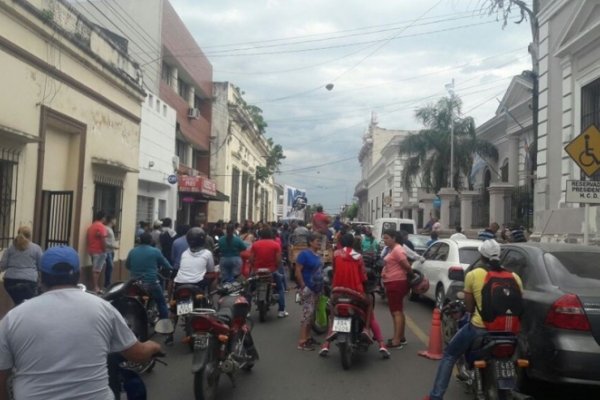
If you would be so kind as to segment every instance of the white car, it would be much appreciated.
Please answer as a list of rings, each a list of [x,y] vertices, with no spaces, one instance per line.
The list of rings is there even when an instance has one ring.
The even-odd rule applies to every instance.
[[[472,263],[480,257],[478,247],[482,242],[478,240],[461,240],[441,239],[430,245],[421,258],[417,260],[413,263],[412,268],[420,272],[429,280],[430,286],[428,291],[421,296],[432,299],[439,308],[442,305],[451,282],[448,276],[448,271],[452,268],[461,268],[464,270]]]

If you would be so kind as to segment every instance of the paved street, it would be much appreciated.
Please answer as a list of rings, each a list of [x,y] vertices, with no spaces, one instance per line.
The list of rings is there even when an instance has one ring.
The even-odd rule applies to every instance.
[[[269,320],[263,324],[257,323],[253,332],[261,358],[251,373],[241,373],[237,375],[237,387],[233,388],[228,379],[223,377],[220,384],[218,400],[246,399],[271,400],[291,399],[296,400],[310,400],[318,398],[334,400],[361,400],[365,399],[394,400],[402,399],[419,400],[428,393],[438,363],[417,356],[416,352],[425,348],[431,315],[431,304],[424,302],[406,302],[408,320],[407,335],[409,345],[401,350],[394,350],[390,360],[382,360],[373,345],[368,354],[360,354],[352,369],[346,372],[342,369],[337,349],[333,346],[329,357],[325,359],[318,357],[317,352],[301,352],[295,349],[299,323],[299,306],[293,303],[293,292],[287,295],[290,317],[278,321],[272,308]],[[166,348],[168,367],[157,365],[154,371],[145,377],[150,399],[193,399],[193,377],[191,373],[191,355],[187,346],[180,342],[181,336],[179,332],[175,346]],[[587,388],[563,388],[550,385],[538,385],[545,389],[534,394],[536,399],[550,400],[557,399],[587,399],[600,398],[600,391]],[[389,337],[392,330],[387,305],[378,300],[376,312],[385,336]],[[467,398],[463,388],[453,380],[446,396],[446,400],[461,400]]]

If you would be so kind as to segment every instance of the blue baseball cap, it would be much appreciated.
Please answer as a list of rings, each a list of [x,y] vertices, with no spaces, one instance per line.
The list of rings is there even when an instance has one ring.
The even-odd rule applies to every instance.
[[[41,271],[48,274],[55,275],[70,275],[80,271],[80,266],[79,255],[72,247],[66,246],[59,246],[50,248],[43,253],[41,260]]]

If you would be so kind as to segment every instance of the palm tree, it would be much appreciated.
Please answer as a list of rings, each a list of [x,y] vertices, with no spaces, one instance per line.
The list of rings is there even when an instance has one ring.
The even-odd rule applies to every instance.
[[[476,137],[474,120],[470,117],[459,117],[462,105],[460,98],[454,95],[449,97],[443,97],[434,104],[430,104],[416,110],[416,118],[426,127],[417,133],[410,135],[403,141],[400,147],[400,155],[409,156],[404,164],[402,176],[402,183],[405,190],[410,191],[416,178],[420,176],[422,186],[436,193],[443,187],[448,186],[450,167],[450,136],[452,116],[454,115],[454,179],[455,189],[473,188],[470,179],[465,186],[462,177],[469,177],[474,155],[478,154],[485,159],[497,161],[498,157],[498,152],[494,145]]]

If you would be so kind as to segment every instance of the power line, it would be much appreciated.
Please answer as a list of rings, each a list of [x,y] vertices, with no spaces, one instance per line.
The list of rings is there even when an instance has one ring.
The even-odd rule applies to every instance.
[[[303,171],[318,168],[324,166],[355,159],[356,159],[356,155],[348,158],[340,159],[321,164],[307,167],[293,169],[281,171],[277,171],[276,173],[279,174],[283,174],[288,172],[292,172]]]

